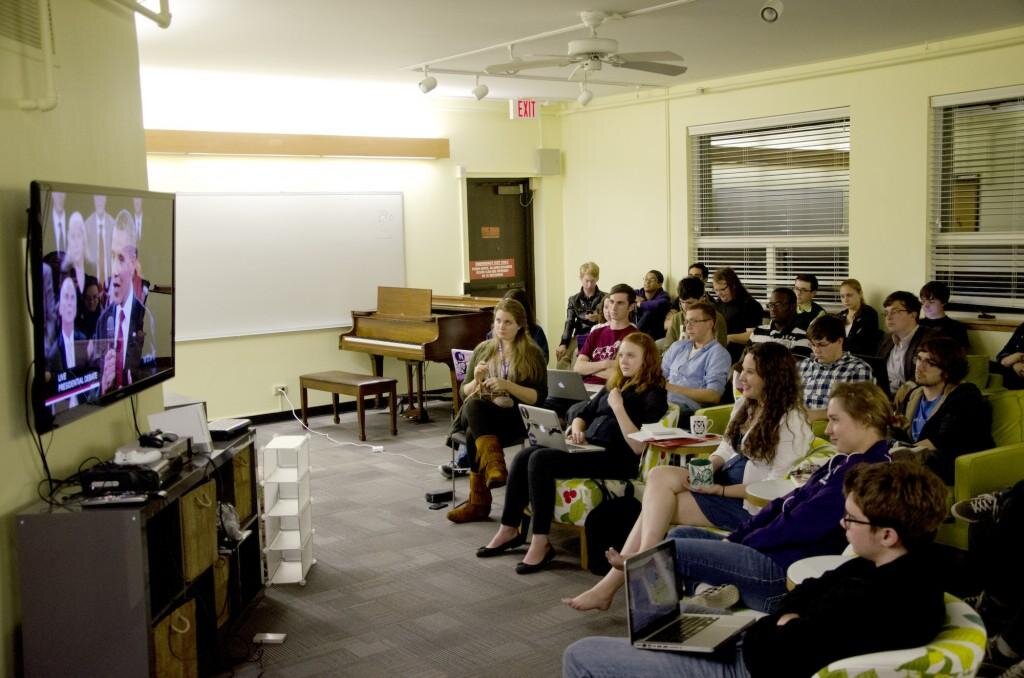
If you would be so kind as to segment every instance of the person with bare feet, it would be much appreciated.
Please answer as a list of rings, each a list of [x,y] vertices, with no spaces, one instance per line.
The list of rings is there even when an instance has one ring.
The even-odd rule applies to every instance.
[[[691,486],[686,467],[660,466],[651,470],[643,496],[643,509],[623,548],[628,555],[646,550],[662,540],[672,523],[736,530],[758,509],[744,500],[746,484],[765,479],[782,478],[806,452],[813,436],[805,418],[795,360],[789,350],[781,344],[767,343],[752,346],[743,356],[740,380],[744,396],[737,402],[722,442],[710,458],[714,472],[714,482],[709,486]],[[605,609],[622,581],[622,574],[613,570],[592,591],[602,591],[597,607]],[[577,609],[587,609],[588,592],[577,599],[567,599],[568,604]],[[621,570],[622,556],[612,548],[606,555],[615,569]]]
[[[555,553],[548,540],[555,504],[556,478],[589,477],[627,479],[635,476],[638,457],[646,446],[625,436],[638,430],[641,424],[657,421],[667,410],[665,380],[661,373],[659,355],[653,339],[641,332],[623,336],[608,383],[573,419],[566,439],[571,443],[600,445],[602,450],[573,452],[536,445],[526,448],[513,459],[509,472],[505,504],[500,527],[487,545],[477,550],[477,557],[497,556],[525,543],[526,535],[518,531],[527,505],[532,506],[534,529],[528,552],[515,569],[518,574],[528,574],[541,570],[553,559]]]
[[[724,540],[717,534],[699,527],[679,527],[668,536],[676,541],[678,573],[691,594],[700,582],[719,587],[717,600],[727,599],[734,604],[740,597],[749,608],[771,613],[786,594],[786,570],[794,561],[813,556],[840,553],[845,546],[845,535],[839,523],[844,511],[843,482],[846,472],[857,464],[889,462],[891,442],[886,436],[894,420],[886,395],[877,385],[867,382],[835,383],[828,406],[828,434],[840,452],[812,474],[804,485],[769,504]],[[591,589],[565,602],[576,610],[607,609],[623,582],[622,571],[615,568]],[[647,504],[622,551],[628,555],[637,552],[648,508]],[[622,566],[615,554],[610,552],[609,562]]]

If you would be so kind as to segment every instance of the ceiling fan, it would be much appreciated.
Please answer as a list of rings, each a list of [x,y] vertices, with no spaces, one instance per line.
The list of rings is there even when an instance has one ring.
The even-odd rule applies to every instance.
[[[601,70],[604,64],[617,68],[625,68],[675,77],[688,71],[685,66],[663,63],[661,61],[683,61],[683,57],[669,51],[619,53],[617,40],[597,36],[597,29],[608,18],[622,16],[599,11],[584,11],[580,13],[583,25],[590,29],[591,37],[569,41],[567,55],[531,55],[545,58],[533,60],[525,60],[517,57],[509,62],[487,66],[484,71],[493,75],[514,75],[522,70],[530,69],[563,67],[575,64],[575,68],[569,76],[570,81],[582,68],[585,78],[587,73]]]

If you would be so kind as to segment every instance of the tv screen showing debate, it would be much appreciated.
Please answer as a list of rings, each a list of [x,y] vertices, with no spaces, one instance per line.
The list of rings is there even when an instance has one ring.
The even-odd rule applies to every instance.
[[[41,182],[32,182],[31,232],[35,315],[36,373],[34,396],[37,430],[42,432],[65,423],[174,375],[174,194]]]

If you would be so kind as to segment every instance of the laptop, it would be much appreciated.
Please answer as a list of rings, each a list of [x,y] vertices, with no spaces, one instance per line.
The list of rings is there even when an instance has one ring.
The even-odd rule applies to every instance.
[[[548,370],[548,393],[549,397],[575,401],[588,400],[592,394],[588,391],[581,375],[571,370]]]
[[[757,619],[749,615],[681,613],[679,605],[680,601],[676,570],[676,548],[674,540],[668,539],[650,549],[627,559],[624,566],[627,609],[627,622],[631,644],[636,648],[696,653],[712,653],[734,638]]]
[[[552,410],[520,404],[519,408],[521,417],[526,428],[527,438],[531,445],[538,445],[570,452],[601,451],[603,447],[590,444],[581,445],[570,443],[566,439],[564,430],[556,412]]]

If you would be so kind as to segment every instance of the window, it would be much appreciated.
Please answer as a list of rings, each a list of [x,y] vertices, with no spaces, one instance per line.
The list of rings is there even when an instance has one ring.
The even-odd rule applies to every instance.
[[[849,115],[846,108],[801,115],[691,128],[694,257],[713,270],[728,266],[734,268],[747,289],[757,298],[766,299],[771,288],[792,286],[796,273],[814,273],[820,282],[819,301],[838,303],[838,283],[848,277],[849,133]]]
[[[947,283],[952,290],[952,302],[973,308],[1024,309],[1024,141],[1024,90],[1023,86],[932,98],[933,107],[930,154],[930,275]]]

